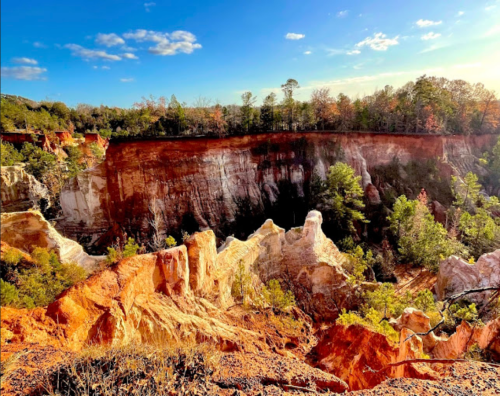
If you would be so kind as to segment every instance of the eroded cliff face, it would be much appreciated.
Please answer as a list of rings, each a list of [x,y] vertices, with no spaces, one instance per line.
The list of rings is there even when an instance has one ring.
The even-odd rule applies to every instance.
[[[464,175],[468,171],[480,171],[476,162],[482,151],[491,146],[496,136],[412,136],[404,135],[305,133],[277,133],[220,139],[206,139],[159,140],[128,142],[112,142],[103,163],[71,180],[65,187],[61,195],[61,204],[65,219],[59,223],[60,229],[73,238],[88,236],[86,244],[105,243],[101,236],[115,237],[118,228],[143,241],[151,231],[148,223],[149,207],[154,199],[161,210],[165,230],[170,233],[182,229],[187,216],[192,216],[200,229],[213,229],[217,232],[224,225],[234,222],[243,205],[250,206],[254,214],[269,207],[285,194],[303,198],[307,193],[309,180],[315,172],[324,179],[330,165],[340,160],[349,163],[362,178],[363,187],[374,202],[378,202],[377,192],[372,185],[373,170],[376,166],[389,164],[396,157],[403,164],[413,160],[435,159],[442,174],[448,177],[452,174]]]

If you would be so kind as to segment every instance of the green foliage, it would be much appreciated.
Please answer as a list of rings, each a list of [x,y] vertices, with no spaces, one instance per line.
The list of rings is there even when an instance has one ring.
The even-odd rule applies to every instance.
[[[451,312],[454,319],[457,320],[463,320],[469,322],[474,322],[478,320],[478,312],[475,304],[473,303],[468,305],[467,303],[463,302],[458,302],[453,304],[449,307],[449,311]]]
[[[21,152],[27,163],[26,170],[29,173],[39,180],[45,175],[52,172],[56,166],[57,162],[56,156],[52,154],[47,152],[40,148],[30,143],[25,142],[23,145]]]
[[[396,296],[394,285],[390,283],[384,283],[372,291],[366,292],[364,297],[365,303],[363,310],[365,312],[372,310],[372,309],[380,313],[381,317],[388,318],[392,316],[397,317],[401,314],[406,307],[410,306],[411,298],[411,294],[404,297]]]
[[[6,264],[10,266],[14,266],[18,265],[21,260],[23,256],[21,252],[18,250],[11,247],[11,248],[6,249],[2,257],[2,259]]]
[[[348,282],[352,285],[358,284],[361,282],[365,281],[364,273],[368,267],[370,267],[374,264],[375,260],[373,257],[373,253],[369,250],[365,253],[362,248],[358,245],[352,250],[344,254],[345,260],[342,267],[346,270],[349,275]]]
[[[340,162],[329,168],[326,184],[326,189],[322,196],[322,200],[319,207],[324,213],[330,221],[336,222],[345,233],[354,233],[356,230],[354,226],[354,222],[359,221],[366,222],[364,215],[360,210],[364,209],[363,198],[364,193],[360,184],[361,176],[356,176],[353,168],[346,164]]]
[[[6,282],[2,279],[0,279],[0,306],[14,306],[18,304],[19,298],[19,293],[16,287],[10,283]]]
[[[68,177],[74,177],[82,171],[86,169],[86,164],[82,161],[83,154],[79,147],[75,146],[66,146],[65,150],[68,156],[65,159],[69,173],[68,172]]]
[[[418,292],[416,297],[413,302],[414,307],[426,313],[431,312],[436,312],[436,305],[434,299],[433,293],[429,289],[425,289]]]
[[[245,306],[248,302],[249,297],[251,297],[254,291],[252,287],[252,277],[250,273],[246,268],[242,260],[240,260],[238,266],[232,286],[232,296],[237,299],[241,300]]]
[[[453,175],[451,178],[452,182],[451,184],[452,192],[455,198],[453,204],[464,210],[472,210],[478,203],[480,195],[481,186],[478,182],[478,178],[473,172],[468,172],[464,178],[463,182]]]
[[[425,194],[421,194],[418,200],[414,201],[407,200],[405,196],[399,197],[396,201],[393,208],[393,212],[388,219],[391,224],[391,229],[398,238],[399,252],[403,260],[416,265],[424,266],[433,272],[438,270],[439,262],[452,255],[458,255],[466,258],[468,252],[464,245],[459,242],[453,235],[449,235],[447,231],[442,224],[435,221],[427,206],[427,202]]]
[[[24,156],[11,144],[7,142],[0,141],[0,145],[1,153],[0,151],[1,162],[1,166],[11,166],[17,163],[24,161]]]
[[[14,285],[6,282],[2,279],[2,305],[8,305],[23,308],[32,308],[38,306],[46,306],[55,300],[56,296],[69,287],[86,278],[87,275],[84,269],[76,264],[61,264],[56,253],[43,248],[38,247],[33,250],[31,257],[35,263],[34,267],[24,268],[18,274],[16,271],[13,281]]]
[[[262,289],[262,295],[265,301],[273,310],[282,311],[287,311],[295,306],[295,298],[292,292],[289,290],[285,292],[281,289],[281,286],[278,280],[272,278]]]
[[[490,252],[500,247],[500,226],[486,210],[482,208],[476,209],[476,214],[472,215],[468,212],[463,212],[460,217],[459,224],[459,229],[462,234],[462,239],[470,248],[471,253],[477,260],[482,254]]]
[[[103,148],[98,144],[94,142],[90,144],[89,147],[93,156],[94,157],[99,161],[101,161],[103,158],[105,154],[105,152]]]
[[[178,244],[177,243],[174,237],[170,236],[168,236],[165,240],[165,245],[169,248],[174,247]]]
[[[118,238],[118,243],[112,247],[108,247],[108,254],[106,258],[106,264],[111,265],[116,263],[123,259],[135,256],[141,247],[137,244],[133,238],[128,238],[127,242],[123,246]]]
[[[346,326],[355,325],[361,325],[373,331],[384,335],[394,343],[399,342],[399,333],[395,330],[392,327],[387,321],[383,320],[379,312],[372,308],[370,308],[364,318],[352,311],[347,312],[344,308],[335,323]]]

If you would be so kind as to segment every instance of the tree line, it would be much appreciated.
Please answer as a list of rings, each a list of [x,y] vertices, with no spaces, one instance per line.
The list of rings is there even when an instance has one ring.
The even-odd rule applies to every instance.
[[[282,100],[273,92],[264,97],[262,103],[257,104],[257,98],[251,91],[241,94],[241,104],[223,105],[201,96],[191,105],[179,102],[174,94],[169,100],[163,96],[143,98],[129,109],[114,107],[79,104],[73,109],[60,102],[35,102],[21,97],[1,94],[1,131],[11,131],[17,129],[40,130],[46,132],[65,129],[77,134],[97,132],[104,137],[118,138],[139,136],[152,137],[158,136],[211,135],[216,136],[237,135],[273,131],[287,131],[325,130],[342,132],[367,131],[390,133],[457,134],[462,135],[500,133],[500,103],[494,91],[489,90],[481,83],[472,84],[462,80],[450,79],[424,76],[397,89],[390,85],[360,98],[352,98],[342,93],[335,95],[327,86],[314,89],[309,100],[301,101],[296,99],[299,82],[290,78],[281,86]]]

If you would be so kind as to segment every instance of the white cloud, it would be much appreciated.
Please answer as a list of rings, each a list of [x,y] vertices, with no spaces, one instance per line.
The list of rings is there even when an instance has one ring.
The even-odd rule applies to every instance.
[[[337,13],[337,17],[342,18],[347,16],[349,11],[347,10],[342,10],[344,11],[340,11]]]
[[[121,37],[114,33],[106,34],[100,33],[98,34],[97,34],[95,42],[98,44],[103,45],[109,47],[125,44],[125,42]]]
[[[47,48],[47,46],[46,45],[42,43],[37,41],[38,42],[34,42],[33,45],[34,47],[39,48]]]
[[[464,15],[466,13],[462,11],[459,11],[456,16],[459,17]]]
[[[132,47],[125,45],[121,47],[121,50],[129,52],[137,51],[137,48]]]
[[[357,55],[361,53],[361,51],[354,49],[356,50],[347,51],[347,55]]]
[[[441,25],[442,23],[442,21],[437,21],[425,20],[421,19],[416,22],[416,25],[420,27],[421,28],[425,28],[427,27]]]
[[[442,35],[439,33],[430,32],[426,34],[421,36],[421,39],[424,40],[433,40],[438,38]]]
[[[125,83],[132,82],[135,80],[132,78],[121,78],[120,81]]]
[[[128,59],[139,59],[135,54],[131,53],[123,53],[122,56],[123,58]]]
[[[381,33],[377,33],[372,37],[368,37],[364,40],[356,44],[356,47],[362,48],[360,47],[368,46],[374,50],[381,51],[385,51],[391,46],[398,45],[399,41],[398,40],[399,36],[392,38],[388,38],[385,34]]]
[[[17,58],[13,58],[12,61],[14,63],[20,64],[37,65],[38,63],[38,61],[34,59],[25,57],[15,57]]]
[[[492,5],[485,7],[486,12],[487,11],[490,11],[496,8],[496,5]]]
[[[152,2],[147,2],[145,3],[144,4],[144,5],[146,12],[150,12],[150,8],[156,6],[156,3]]]
[[[305,36],[304,34],[292,33],[287,33],[285,36],[286,39],[291,40],[299,40],[305,38]]]
[[[346,53],[346,51],[342,49],[328,48],[326,50],[328,56],[334,56],[344,54]]]
[[[110,68],[109,66],[102,66],[102,69],[107,70],[111,69]]]
[[[304,53],[305,55],[309,55],[313,53],[310,51],[305,51]]]
[[[26,66],[19,66],[15,67],[1,67],[1,74],[2,78],[10,78],[18,80],[26,80],[30,81],[35,80],[44,80],[47,78],[41,75],[47,71],[47,69],[38,67]]]
[[[87,49],[79,45],[75,44],[66,44],[64,47],[71,50],[73,56],[81,57],[86,60],[93,59],[100,59],[108,61],[119,61],[123,58],[117,55],[109,54],[105,51],[99,50],[93,50]]]
[[[95,65],[91,67],[94,69],[98,69],[98,66]]]
[[[156,45],[148,48],[149,52],[156,55],[175,55],[180,52],[188,54],[192,53],[196,49],[202,48],[201,44],[196,43],[197,40],[195,35],[189,32],[180,30],[170,33],[153,31],[149,31],[142,29],[137,29],[136,31],[123,34],[126,39],[132,39],[138,42],[143,42],[148,41],[156,43]]]

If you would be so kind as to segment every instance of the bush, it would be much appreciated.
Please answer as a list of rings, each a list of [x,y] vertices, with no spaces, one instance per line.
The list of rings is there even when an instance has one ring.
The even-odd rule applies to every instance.
[[[1,279],[0,280],[0,306],[14,306],[18,304],[19,298],[19,292],[15,286]]]
[[[169,248],[174,247],[178,244],[177,243],[174,237],[170,236],[168,236],[165,240],[165,245]]]
[[[339,317],[336,321],[336,323],[341,325],[348,326],[355,324],[361,325],[373,331],[384,335],[390,340],[395,343],[399,342],[399,333],[395,330],[392,327],[386,320],[382,320],[382,317],[379,312],[372,308],[370,308],[364,318],[352,311],[348,312],[344,309]]]
[[[22,253],[17,249],[11,247],[7,249],[4,253],[2,257],[2,259],[7,265],[12,266],[17,266],[23,257]]]
[[[117,239],[117,244],[113,247],[108,247],[108,254],[106,260],[106,264],[110,265],[114,264],[125,258],[127,258],[135,256],[140,248],[139,244],[136,244],[134,238],[128,238],[127,243],[123,247],[118,237]]]
[[[87,275],[84,269],[76,264],[62,264],[55,253],[43,248],[37,247],[32,253],[32,258],[35,263],[33,267],[21,270],[20,273],[16,273],[13,282],[15,285],[5,282],[2,278],[2,305],[14,306],[24,308],[31,308],[39,306],[45,306],[53,302],[60,293],[69,287],[86,278]]]
[[[235,278],[232,287],[232,296],[237,299],[240,299],[244,305],[248,302],[248,298],[249,298],[253,291],[252,286],[252,277],[250,273],[246,269],[242,259],[239,262],[238,268],[235,274]]]
[[[1,149],[1,166],[11,166],[17,163],[24,161],[24,156],[11,144],[7,142],[0,141]]]
[[[262,289],[262,295],[265,301],[273,310],[278,311],[287,311],[295,306],[295,298],[292,292],[289,290],[285,293],[281,288],[281,286],[278,280],[272,278]]]

